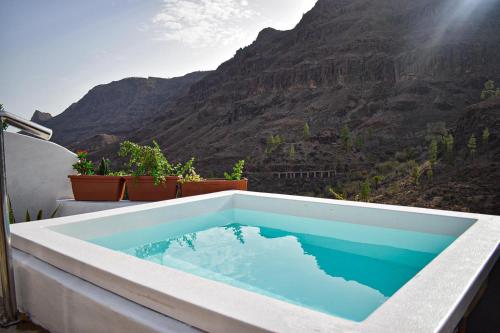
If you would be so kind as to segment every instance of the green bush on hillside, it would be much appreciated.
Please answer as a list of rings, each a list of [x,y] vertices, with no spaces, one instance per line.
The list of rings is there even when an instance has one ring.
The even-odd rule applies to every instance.
[[[500,95],[500,88],[495,88],[495,83],[493,80],[489,80],[484,83],[484,87],[481,93],[480,98],[481,100],[485,100],[496,96],[499,97]]]

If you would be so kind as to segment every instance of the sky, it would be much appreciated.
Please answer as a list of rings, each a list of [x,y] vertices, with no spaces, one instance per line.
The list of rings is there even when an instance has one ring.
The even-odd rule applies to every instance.
[[[85,95],[92,87],[127,77],[174,77],[200,70],[211,70],[232,57],[236,50],[252,43],[263,28],[270,27],[281,30],[292,29],[299,21],[303,14],[312,8],[317,0],[78,0],[0,0],[0,101],[8,111],[29,119],[35,109],[57,115]]]

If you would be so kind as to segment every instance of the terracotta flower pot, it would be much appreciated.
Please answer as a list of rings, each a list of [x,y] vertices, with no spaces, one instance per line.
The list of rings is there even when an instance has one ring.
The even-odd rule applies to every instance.
[[[174,176],[170,176],[166,177],[166,181],[158,185],[154,185],[154,178],[151,176],[142,176],[138,177],[132,176],[125,176],[126,183],[129,200],[134,201],[158,201],[172,199],[176,198],[178,177]]]
[[[248,188],[248,179],[235,180],[215,179],[208,179],[198,182],[187,182],[181,183],[181,193],[182,197],[186,197],[191,196],[204,194],[217,192],[229,190],[239,190],[246,191]]]
[[[124,179],[119,176],[79,175],[69,175],[75,200],[82,201],[118,201],[122,199],[124,194]]]

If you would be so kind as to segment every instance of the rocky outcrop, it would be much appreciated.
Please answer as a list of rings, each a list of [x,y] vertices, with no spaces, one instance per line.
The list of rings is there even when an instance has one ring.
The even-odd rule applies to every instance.
[[[36,109],[31,119],[31,121],[35,122],[36,123],[41,124],[51,119],[52,119],[52,115],[49,113],[42,112]]]

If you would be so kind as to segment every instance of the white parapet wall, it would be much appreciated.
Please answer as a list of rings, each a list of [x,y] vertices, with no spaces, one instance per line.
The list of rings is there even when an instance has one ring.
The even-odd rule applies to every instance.
[[[149,203],[147,202],[137,202],[125,200],[117,201],[76,201],[73,199],[57,199],[58,211],[58,217],[61,217],[94,212],[106,210],[137,205]]]
[[[56,199],[69,198],[73,197],[71,185],[67,176],[74,173],[72,166],[77,160],[76,155],[65,148],[52,142],[45,141],[17,133],[5,132],[5,144],[7,188],[17,222],[24,221],[27,209],[33,219],[40,209],[42,211],[45,219],[57,208]]]

